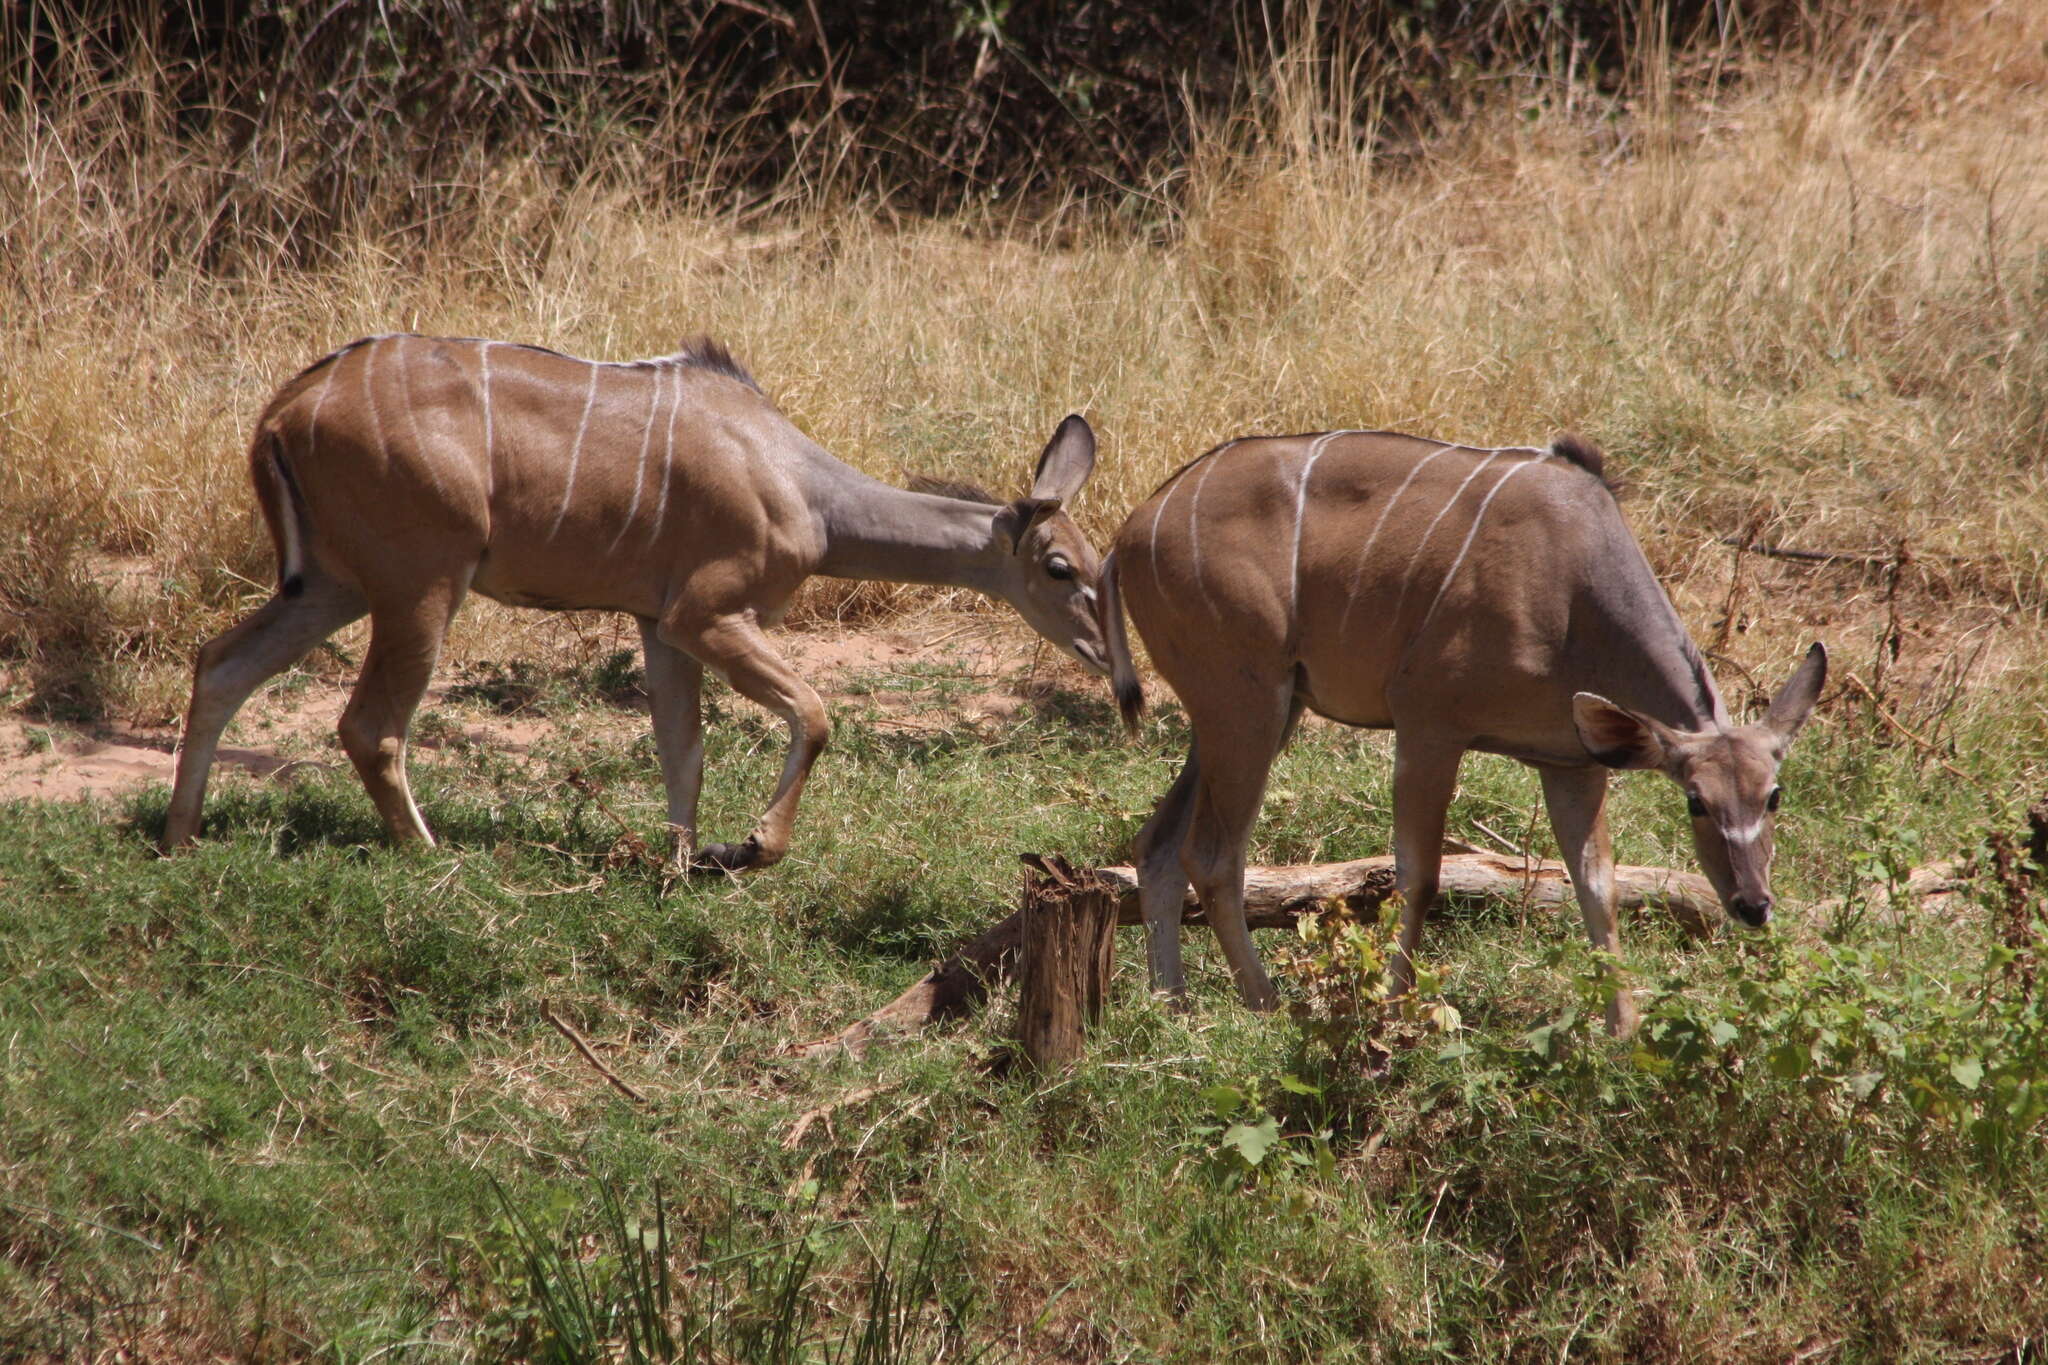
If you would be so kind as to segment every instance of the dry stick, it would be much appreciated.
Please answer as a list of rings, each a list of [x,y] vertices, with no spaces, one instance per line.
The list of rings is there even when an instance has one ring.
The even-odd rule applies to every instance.
[[[636,1103],[647,1103],[646,1096],[614,1073],[596,1054],[591,1046],[575,1028],[557,1016],[546,999],[541,999],[538,1006],[540,1017],[571,1043],[589,1064],[618,1091]]]
[[[564,779],[567,784],[582,794],[619,828],[622,837],[615,849],[622,844],[633,859],[650,868],[662,871],[662,865],[647,846],[645,839],[604,801],[600,789],[578,769],[574,769]]]
[[[1014,973],[1022,934],[1022,914],[1017,912],[965,944],[897,998],[830,1037],[789,1047],[790,1054],[811,1058],[843,1050],[861,1052],[878,1034],[913,1031],[971,1010]],[[1394,889],[1393,857],[1383,856],[1339,863],[1247,868],[1245,886],[1246,921],[1253,928],[1289,927],[1301,913],[1312,913],[1331,900],[1341,901],[1356,914],[1371,914]],[[1439,885],[1447,899],[1488,897],[1555,908],[1576,902],[1563,863],[1488,853],[1472,853],[1443,857]],[[1709,934],[1718,918],[1718,898],[1704,877],[1660,867],[1618,866],[1613,870],[1617,908],[1663,907],[1691,933]],[[1135,870],[1127,865],[1094,869],[1094,875],[1116,886],[1119,925],[1142,924]],[[1207,923],[1192,895],[1184,903],[1183,924]]]
[[[1955,766],[1942,756],[1937,746],[1908,727],[1890,712],[1870,686],[1852,672],[1846,676],[1845,682],[1848,687],[1862,694],[1870,703],[1878,716],[1901,735],[1913,743],[1949,773],[1963,780],[1988,798],[1993,795],[1990,789],[1977,778]]]
[[[1882,555],[1859,552],[1802,549],[1772,544],[1748,542],[1742,537],[1724,536],[1719,538],[1719,543],[1735,547],[1749,553],[1801,563],[1824,564],[1838,563],[1889,570],[1898,563],[1898,552]],[[1908,562],[1916,560],[1932,560],[1961,565],[1981,565],[1984,561],[1968,556],[1916,552],[1910,555]]]

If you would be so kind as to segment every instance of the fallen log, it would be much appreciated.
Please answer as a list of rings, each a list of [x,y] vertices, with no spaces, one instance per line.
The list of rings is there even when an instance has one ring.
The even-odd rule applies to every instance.
[[[858,1053],[879,1035],[914,1031],[971,1010],[1014,974],[1022,931],[1021,914],[1014,914],[965,944],[899,997],[834,1035],[790,1048],[795,1056],[815,1056],[843,1049]],[[1290,927],[1299,915],[1332,900],[1342,901],[1355,915],[1372,914],[1393,891],[1393,858],[1383,856],[1338,863],[1249,867],[1246,876],[1246,921],[1253,928]],[[1444,856],[1440,889],[1447,902],[1500,901],[1547,909],[1576,904],[1562,863],[1480,852]],[[1623,910],[1666,909],[1688,932],[1710,935],[1721,918],[1718,899],[1704,876],[1658,867],[1616,866],[1616,906]],[[1129,866],[1096,868],[1093,875],[1118,888],[1117,924],[1141,925],[1135,870]],[[1207,922],[1191,892],[1183,909],[1183,925],[1203,925]]]

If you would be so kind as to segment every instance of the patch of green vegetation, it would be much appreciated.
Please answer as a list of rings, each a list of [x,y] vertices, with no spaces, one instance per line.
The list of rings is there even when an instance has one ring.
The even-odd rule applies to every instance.
[[[1830,906],[1773,934],[1695,942],[1653,917],[1627,926],[1626,959],[1646,1020],[1633,1044],[1610,1043],[1598,1022],[1615,977],[1584,948],[1575,916],[1496,907],[1440,917],[1424,937],[1425,998],[1453,1008],[1388,1019],[1372,995],[1385,929],[1260,937],[1297,1007],[1267,1019],[1242,1011],[1209,935],[1189,933],[1190,1011],[1151,999],[1135,935],[1121,943],[1113,1002],[1078,1069],[1044,1082],[991,1069],[1008,1008],[855,1058],[798,1063],[783,1050],[859,1017],[1014,903],[1020,850],[1116,863],[1180,760],[1186,733],[1169,706],[1131,743],[1077,712],[917,736],[842,713],[785,864],[762,875],[681,880],[611,856],[619,831],[569,772],[652,839],[662,805],[649,746],[594,748],[569,714],[526,771],[473,751],[415,755],[415,781],[439,848],[392,850],[346,769],[280,788],[222,775],[201,846],[170,861],[150,853],[165,793],[105,806],[0,805],[0,1356],[131,1354],[513,1359],[1780,1360],[1825,1342],[1836,1360],[1918,1360],[2008,1352],[2048,1320],[2038,1269],[2048,1251],[2048,982],[2035,977],[2043,931],[1987,883],[1938,915],[1895,896],[1899,870],[2017,824],[1965,784],[1939,781],[1845,705],[1812,726],[1788,767],[1779,892]],[[1254,860],[1336,859],[1385,849],[1390,794],[1384,737],[1310,726],[1276,764]],[[706,837],[743,830],[770,786],[782,732],[747,707],[707,728]],[[1472,843],[1546,841],[1533,779],[1511,763],[1472,760],[1451,826]],[[1625,862],[1689,864],[1684,806],[1666,782],[1644,776],[1615,783],[1616,846]],[[1956,761],[1998,790],[2017,790],[2028,757],[1998,726],[1963,717]],[[589,1040],[602,1072],[543,1019],[543,1010]]]

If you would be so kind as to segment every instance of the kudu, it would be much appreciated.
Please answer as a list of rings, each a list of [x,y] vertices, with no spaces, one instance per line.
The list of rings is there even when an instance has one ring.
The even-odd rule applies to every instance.
[[[1125,603],[1157,669],[1183,701],[1194,739],[1186,765],[1138,837],[1136,852],[1154,987],[1184,991],[1178,928],[1191,879],[1248,1005],[1267,1009],[1276,997],[1244,928],[1244,850],[1272,764],[1304,706],[1347,725],[1394,729],[1394,844],[1402,906],[1393,977],[1397,991],[1412,986],[1412,958],[1437,888],[1446,817],[1464,751],[1509,755],[1535,767],[1593,947],[1616,951],[1611,849],[1604,811],[1608,769],[1658,768],[1686,791],[1696,852],[1727,911],[1750,926],[1767,921],[1777,769],[1824,683],[1826,652],[1816,643],[1757,725],[1733,725],[1704,662],[1621,517],[1594,446],[1569,436],[1547,448],[1471,448],[1389,432],[1342,432],[1233,441],[1184,466],[1126,519],[1104,564],[1102,604],[1116,693],[1128,722],[1144,704],[1122,619]],[[1634,1028],[1634,1008],[1621,991],[1607,1013],[1615,1033]]]
[[[805,778],[830,733],[825,706],[764,635],[811,574],[969,587],[1011,603],[1040,633],[1097,671],[1108,671],[1097,615],[1098,556],[1062,507],[1093,472],[1094,436],[1081,416],[1066,417],[1040,457],[1031,495],[1000,506],[891,488],[833,458],[793,426],[726,350],[705,339],[661,360],[603,364],[504,341],[396,335],[360,339],[315,363],[284,386],[262,413],[249,454],[251,478],[279,558],[280,586],[272,600],[200,650],[164,837],[168,849],[196,837],[209,767],[224,727],[253,690],[342,626],[369,614],[372,632],[363,668],[339,725],[342,743],[394,839],[432,841],[407,788],[405,738],[453,613],[470,590],[519,607],[622,610],[638,618],[674,860],[732,869],[765,866],[784,856]],[[695,849],[701,768],[700,691],[704,667],[790,723],[787,757],[768,809],[745,842]]]

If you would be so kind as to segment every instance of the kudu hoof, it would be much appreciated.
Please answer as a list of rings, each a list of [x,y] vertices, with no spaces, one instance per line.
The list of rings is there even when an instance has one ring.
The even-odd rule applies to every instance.
[[[714,844],[699,849],[691,864],[692,871],[712,871],[735,872],[749,869],[761,865],[763,850],[758,837],[751,836],[737,844]]]

